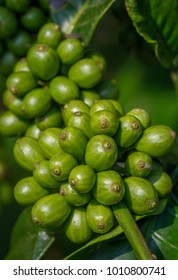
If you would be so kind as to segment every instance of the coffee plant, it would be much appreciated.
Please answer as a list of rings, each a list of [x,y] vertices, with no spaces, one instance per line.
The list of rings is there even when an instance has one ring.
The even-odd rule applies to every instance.
[[[143,260],[166,259],[174,260],[178,258],[178,239],[177,235],[178,219],[178,190],[177,186],[178,178],[177,121],[177,81],[178,21],[176,12],[177,0],[161,2],[157,0],[54,1],[1,0],[0,5],[0,86],[1,100],[0,125],[1,142],[0,159],[0,215],[2,236],[0,242],[4,245],[1,258],[6,259],[135,259]]]

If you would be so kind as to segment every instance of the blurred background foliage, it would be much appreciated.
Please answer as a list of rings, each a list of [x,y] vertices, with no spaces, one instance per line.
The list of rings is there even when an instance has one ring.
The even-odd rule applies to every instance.
[[[96,29],[90,45],[92,49],[98,50],[106,57],[107,63],[107,68],[106,79],[116,78],[120,92],[119,99],[126,112],[135,107],[141,107],[145,109],[150,113],[153,124],[164,124],[170,126],[178,133],[178,102],[176,92],[171,77],[170,69],[163,68],[155,56],[151,45],[146,43],[135,31],[124,7],[120,7],[119,14],[114,4],[101,20]],[[8,250],[11,230],[19,214],[24,209],[16,203],[13,197],[13,188],[16,182],[21,178],[27,175],[22,169],[17,166],[13,157],[13,145],[16,141],[16,137],[4,137],[0,136],[0,160],[5,168],[0,166],[0,173],[3,169],[0,192],[0,223],[1,227],[0,234],[0,259],[4,258]],[[178,159],[178,150],[175,146],[174,150],[167,159],[167,164],[173,165],[177,165]],[[4,89],[4,78],[0,76],[0,97]],[[4,184],[8,185],[5,192],[3,190]],[[3,111],[2,99],[0,105]]]

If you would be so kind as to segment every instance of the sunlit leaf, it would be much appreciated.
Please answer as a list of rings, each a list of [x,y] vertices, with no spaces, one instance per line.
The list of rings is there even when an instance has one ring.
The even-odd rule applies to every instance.
[[[58,23],[61,27],[62,31],[66,34],[72,34],[75,36],[79,37],[83,40],[86,45],[88,45],[94,33],[96,27],[100,20],[110,7],[116,0],[91,0],[83,1],[85,0],[67,1],[59,1],[51,0],[50,3],[51,11],[51,15],[54,22]]]
[[[150,1],[148,0],[125,0],[128,13],[132,20],[135,27],[137,31],[147,42],[155,44],[155,51],[159,59],[163,66],[169,67],[172,65],[173,59],[177,56],[178,50],[178,0],[163,0],[165,1],[155,0]]]

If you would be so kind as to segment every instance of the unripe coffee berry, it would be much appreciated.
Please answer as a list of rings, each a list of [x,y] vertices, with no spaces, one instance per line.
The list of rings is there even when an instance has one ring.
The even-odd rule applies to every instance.
[[[105,205],[103,205],[98,202],[94,199],[93,199],[88,203],[86,212],[87,218],[88,223],[93,232],[99,233],[100,234],[104,234],[108,232],[113,226],[114,222],[114,216],[110,207]]]
[[[62,105],[67,103],[74,99],[78,99],[79,97],[79,90],[76,84],[65,76],[58,76],[54,78],[53,78],[50,83],[50,93],[52,97],[57,103]]]
[[[62,130],[62,131],[59,138],[59,143],[62,148],[65,152],[70,154],[74,156],[79,162],[83,162],[84,161],[85,153],[85,149],[88,142],[88,139],[84,133],[79,129],[75,127],[67,127]]]
[[[28,127],[29,123],[28,121],[20,118],[15,114],[12,112],[8,110],[7,109],[0,117],[0,134],[7,136],[15,136],[20,135],[25,132]]]
[[[143,129],[138,119],[131,115],[123,115],[119,120],[119,127],[117,132],[114,137],[115,140],[117,145],[123,148],[128,148],[132,146],[137,140],[141,134]]]
[[[125,165],[127,176],[132,176],[145,177],[151,172],[152,168],[152,158],[148,155],[144,153],[135,151],[136,152],[131,152],[126,159]]]
[[[41,87],[43,88],[38,88],[34,89],[25,95],[24,99],[23,100],[22,110],[24,111],[25,115],[26,115],[30,118],[40,117],[41,116],[48,111],[51,105],[52,101],[51,96],[49,90],[49,88],[45,87]]]
[[[66,104],[61,108],[61,112],[63,120],[66,126],[68,125],[68,122],[71,116],[73,116],[74,113],[78,112],[82,112],[88,114],[90,114],[90,110],[89,106],[85,104],[82,100],[71,100],[70,102]]]
[[[91,116],[95,113],[102,110],[106,110],[111,112],[117,115],[117,112],[114,105],[109,100],[101,99],[102,100],[97,100],[91,107],[90,114]]]
[[[81,41],[79,39],[75,38],[68,38],[60,42],[60,43],[57,48],[57,52],[63,64],[71,65],[83,57],[84,53],[84,48]]]
[[[32,172],[37,162],[41,162],[40,161],[45,159],[39,146],[37,140],[30,137],[20,137],[16,142],[14,146],[13,151],[15,159],[19,166],[20,166],[24,169]]]
[[[101,110],[99,111],[98,111],[93,114],[92,114],[90,123],[91,127],[91,129],[94,135],[99,134],[105,134],[111,136],[115,135],[115,134],[117,131],[119,124],[119,120],[115,113],[112,112],[107,110]]]
[[[176,137],[176,132],[171,129],[170,127],[163,125],[154,125],[149,127],[144,130],[142,135],[141,136],[135,144],[135,148],[139,151],[144,152],[148,154],[153,157],[159,157],[169,152],[175,143]]]
[[[62,153],[58,154],[55,154],[49,161],[49,170],[51,175],[58,181],[63,181],[67,180],[70,173],[73,168],[78,164],[76,159],[71,155],[67,153]]]
[[[75,127],[81,130],[82,130],[83,133],[89,138],[90,138],[94,135],[91,129],[90,123],[91,117],[90,119],[90,115],[87,114],[79,111],[80,112],[75,112],[70,118],[68,122],[68,126],[71,127]]]
[[[56,76],[59,70],[60,62],[59,56],[58,55],[55,50],[48,46],[49,45],[41,44],[34,44],[29,50],[27,54],[27,60],[30,70],[31,71],[33,75],[42,80],[49,80]]]
[[[120,174],[113,170],[105,170],[107,171],[97,172],[95,185],[93,189],[93,194],[96,200],[100,203],[106,205],[113,205],[117,203],[123,199],[125,192],[125,188],[124,183],[120,175]]]
[[[45,44],[52,48],[56,49],[60,41],[62,40],[63,34],[59,25],[53,22],[48,22],[42,26],[38,32],[37,37],[37,42],[41,44]]]
[[[135,108],[131,110],[127,113],[127,115],[131,115],[135,117],[139,120],[141,124],[144,129],[150,126],[151,124],[151,117],[150,115],[145,109],[141,108]]]
[[[95,86],[101,81],[102,77],[100,70],[94,60],[93,60],[89,58],[84,58],[73,64],[69,70],[68,75],[69,79],[70,79],[75,82],[78,86],[82,88],[87,89],[91,88]]]
[[[163,198],[167,196],[171,193],[173,187],[173,183],[170,176],[165,172],[164,171],[160,171],[156,170],[158,171],[153,171],[145,178],[147,179],[151,182],[157,191],[160,198]]]
[[[38,143],[43,154],[47,159],[49,159],[54,155],[58,153],[62,153],[63,151],[61,147],[60,146],[59,141],[59,137],[62,130],[61,128],[53,127],[49,128],[45,129],[47,130],[42,131],[39,138]]]
[[[50,174],[49,165],[49,161],[47,160],[43,160],[41,161],[36,163],[33,172],[33,176],[36,180],[42,187],[51,189],[58,188],[59,188],[59,182]]]
[[[83,243],[89,240],[92,235],[92,231],[88,224],[86,216],[86,208],[83,206],[79,206],[81,207],[74,207],[71,212],[65,224],[65,232],[68,239],[74,243],[79,244]]]
[[[15,185],[14,190],[14,196],[16,200],[20,205],[27,206],[32,205],[36,202],[41,198],[49,194],[49,191],[41,186],[33,177],[27,177],[22,179]]]
[[[37,81],[35,77],[33,76],[31,72],[26,72],[23,71],[19,72],[15,72],[8,76],[6,83],[6,86],[9,91],[11,91],[11,93],[17,96],[23,96],[29,92],[30,91],[37,87]]]
[[[71,186],[68,182],[62,182],[61,186],[60,187],[60,193],[69,204],[75,206],[81,206],[85,205],[89,202],[92,197],[92,192],[83,193],[79,193],[74,189]]]
[[[124,199],[129,209],[134,213],[139,215],[143,215],[152,213],[157,209],[159,202],[158,194],[152,183],[150,183],[147,179],[138,177],[131,176],[124,179],[125,189],[125,194]]]
[[[54,193],[56,194],[50,194],[38,200],[34,205],[31,213],[33,222],[39,226],[48,230],[52,230],[57,228],[64,223],[64,222],[68,217],[71,211],[71,207],[59,193]]]
[[[115,141],[110,136],[104,135],[94,135],[88,142],[86,147],[85,156],[85,160],[86,164],[90,166],[96,171],[101,171],[106,170],[112,167],[114,164],[117,158],[117,147]]]
[[[94,186],[96,175],[93,169],[88,165],[79,165],[72,169],[72,170],[69,175],[69,179],[68,180],[72,188],[76,190],[77,192],[81,193],[85,193],[91,190]]]

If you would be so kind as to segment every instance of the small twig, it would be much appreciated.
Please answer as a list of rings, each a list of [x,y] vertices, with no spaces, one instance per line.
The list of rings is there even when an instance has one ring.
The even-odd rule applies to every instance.
[[[116,205],[113,206],[113,212],[118,222],[122,228],[128,240],[136,255],[139,260],[153,260],[156,258],[155,257],[151,252],[139,228],[132,215],[127,207],[123,201],[122,201]]]

